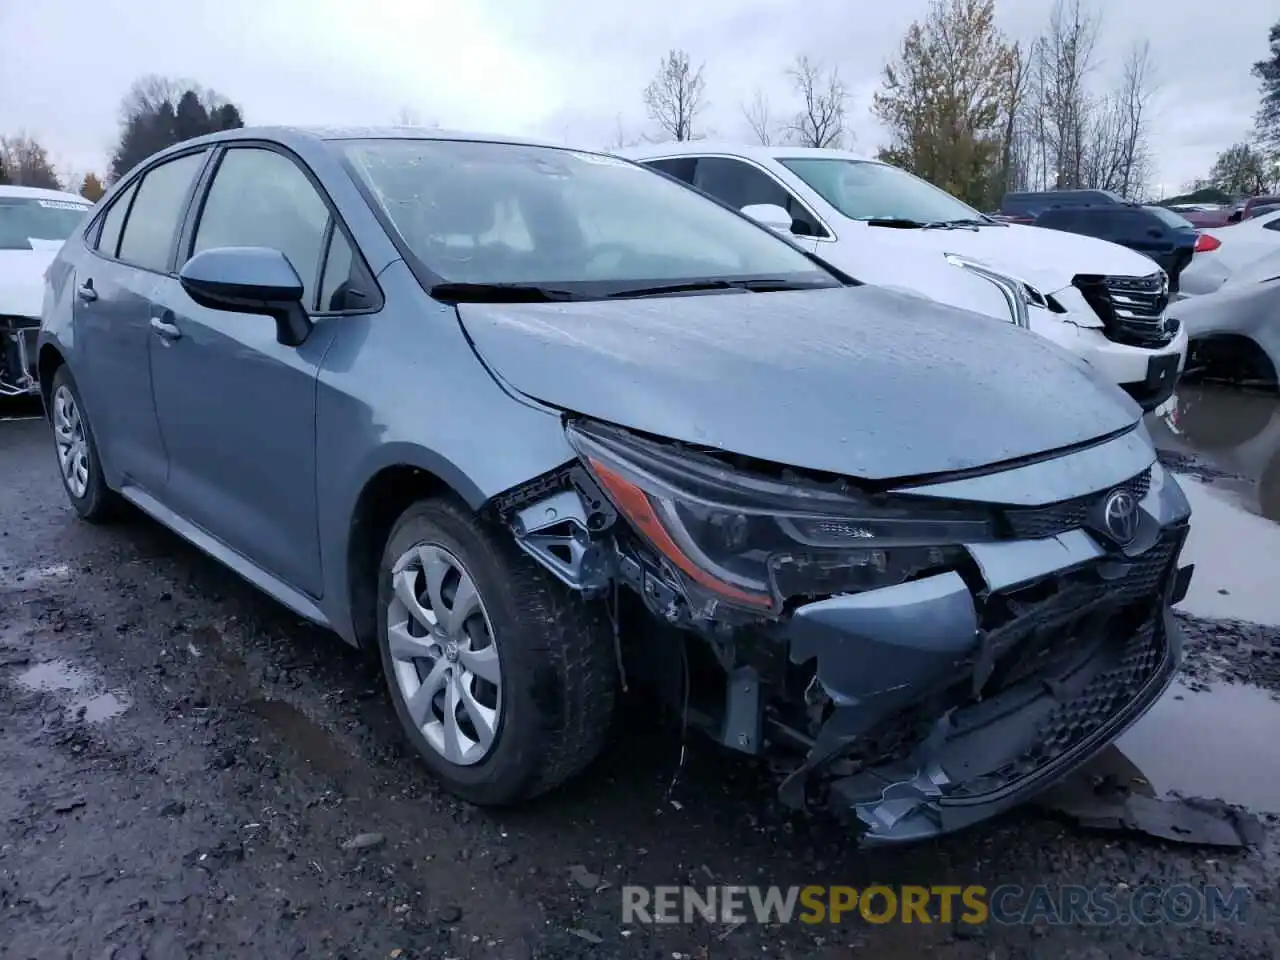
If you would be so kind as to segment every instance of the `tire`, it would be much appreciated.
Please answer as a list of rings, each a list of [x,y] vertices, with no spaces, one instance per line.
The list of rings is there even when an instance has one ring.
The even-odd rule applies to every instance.
[[[49,411],[60,478],[70,503],[81,518],[92,523],[101,523],[114,518],[118,514],[119,501],[117,495],[106,485],[93,431],[78,389],[67,367],[63,364],[55,371],[49,393],[50,400]],[[64,451],[81,466],[70,470],[64,459]],[[75,453],[77,447],[83,451],[82,461]],[[64,440],[70,441],[71,447],[64,447]]]
[[[414,503],[395,521],[378,570],[378,649],[392,700],[405,732],[429,768],[452,794],[484,806],[507,806],[538,796],[575,776],[598,755],[606,739],[615,701],[616,670],[609,624],[601,605],[584,602],[521,552],[506,533],[487,527],[453,498],[433,498]],[[450,622],[448,605],[459,599],[466,576],[474,585],[481,609],[467,618],[452,654],[454,674],[473,695],[470,703],[458,693],[464,738],[477,744],[460,760],[448,758],[444,702],[454,689],[447,680],[427,714],[422,690],[413,691],[416,682],[432,688],[433,669],[450,656],[445,642],[438,658],[407,660],[392,654],[394,625],[397,648],[429,641],[424,636],[406,640],[404,626],[413,615],[396,590],[395,564],[410,554],[410,572],[401,575],[401,588],[420,601],[419,615],[430,601],[428,569],[458,563],[440,582],[440,601]],[[488,634],[501,673],[496,684],[459,671],[490,648],[483,645]],[[482,702],[486,711],[498,699],[492,739],[485,749],[471,705]],[[454,582],[452,600],[444,600]]]

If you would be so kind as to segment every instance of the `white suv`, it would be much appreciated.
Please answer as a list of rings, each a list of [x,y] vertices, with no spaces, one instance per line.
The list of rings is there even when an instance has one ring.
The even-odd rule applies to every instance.
[[[850,275],[869,283],[909,289],[941,301],[1019,323],[1087,360],[1148,410],[1165,408],[1187,358],[1187,335],[1177,320],[1166,315],[1169,296],[1167,275],[1152,260],[1125,247],[1090,237],[995,221],[925,181],[891,165],[833,149],[728,145],[694,141],[650,145],[618,151],[619,155],[668,174],[780,231]],[[1001,295],[976,302],[971,285],[960,282],[958,270],[977,274],[994,283]]]

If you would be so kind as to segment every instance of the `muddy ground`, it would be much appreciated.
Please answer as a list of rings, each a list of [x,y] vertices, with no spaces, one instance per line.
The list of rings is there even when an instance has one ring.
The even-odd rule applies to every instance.
[[[46,425],[38,420],[0,421],[0,958],[344,957],[349,958],[797,957],[1088,958],[1123,957],[1269,958],[1280,955],[1280,820],[1264,813],[1265,840],[1246,852],[1214,850],[1083,830],[1048,813],[1027,809],[945,841],[888,852],[855,852],[834,823],[791,816],[776,807],[769,771],[695,742],[676,781],[680,731],[655,721],[644,703],[626,702],[604,756],[580,781],[524,810],[495,815],[444,797],[405,749],[375,666],[335,638],[299,621],[157,525],[139,517],[102,529],[76,521],[60,489]],[[1253,895],[1240,922],[1032,926],[843,923],[837,926],[623,926],[618,886],[685,883],[1086,884],[1131,889],[1143,884],[1246,885]],[[1242,802],[1280,812],[1280,790],[1249,774],[1251,750],[1268,748],[1279,714],[1263,689],[1230,685],[1242,681],[1280,689],[1280,628],[1184,617],[1193,646],[1187,682],[1166,705],[1175,725],[1134,741],[1157,764],[1195,778],[1195,752],[1219,753],[1236,780],[1260,792]],[[1213,723],[1176,724],[1180,705],[1205,688],[1222,703],[1262,696],[1251,734],[1219,735],[1221,746],[1189,743]],[[1233,782],[1221,774],[1185,785],[1210,797]]]

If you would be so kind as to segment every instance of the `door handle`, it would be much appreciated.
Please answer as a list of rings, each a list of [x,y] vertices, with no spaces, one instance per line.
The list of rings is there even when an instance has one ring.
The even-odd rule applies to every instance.
[[[174,324],[158,317],[152,317],[150,320],[150,327],[158,336],[167,341],[174,341],[180,339],[182,335],[181,330]]]
[[[82,300],[86,302],[92,302],[98,300],[98,294],[94,288],[92,280],[87,280],[77,288],[77,296]]]

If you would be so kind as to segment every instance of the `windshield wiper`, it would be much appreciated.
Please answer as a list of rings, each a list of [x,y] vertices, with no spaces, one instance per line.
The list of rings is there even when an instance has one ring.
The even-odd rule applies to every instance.
[[[994,226],[1007,227],[1009,224],[989,218],[984,217],[982,218],[965,218],[947,221],[950,224],[960,226],[972,226],[976,227],[987,226]]]
[[[774,292],[837,286],[836,283],[791,280],[779,278],[726,279],[717,278],[712,279],[677,282],[647,287],[629,288],[607,294],[610,299],[633,298],[718,290],[741,290],[753,292]]]
[[[429,294],[435,299],[451,302],[496,303],[541,303],[588,299],[571,291],[521,283],[489,283],[443,282],[430,287]]]
[[[954,221],[923,221],[909,218],[891,217],[872,217],[868,218],[855,218],[873,227],[884,227],[904,229],[952,229]]]

